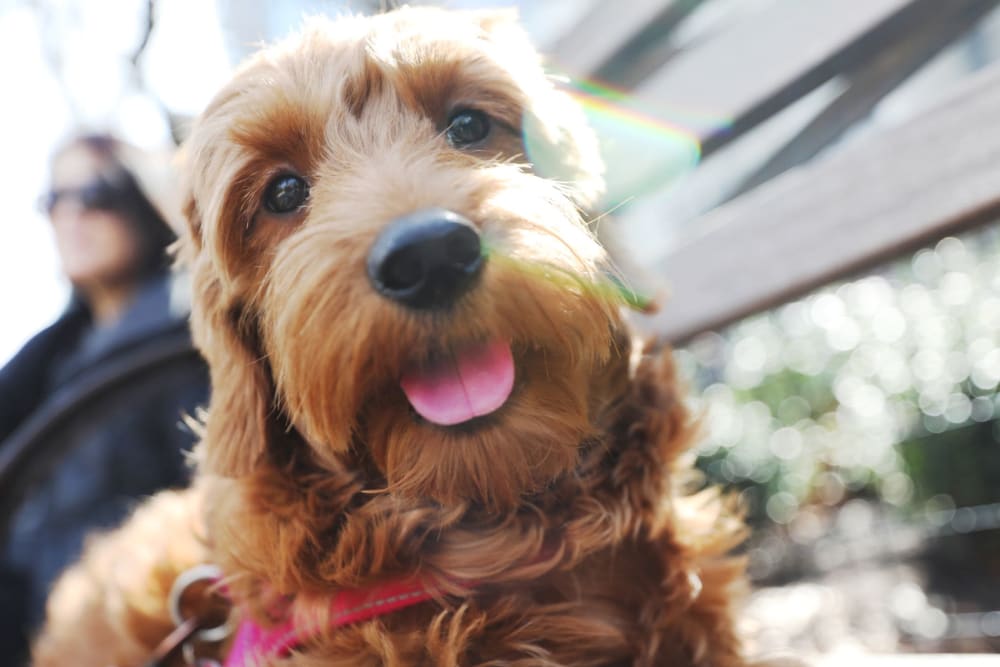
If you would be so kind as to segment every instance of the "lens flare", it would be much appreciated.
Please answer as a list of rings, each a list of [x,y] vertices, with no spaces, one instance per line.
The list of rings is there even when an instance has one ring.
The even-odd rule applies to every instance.
[[[522,273],[540,281],[544,281],[565,289],[581,291],[611,303],[626,307],[639,312],[652,312],[657,306],[655,299],[645,296],[629,286],[624,278],[609,270],[603,273],[601,277],[596,279],[586,279],[582,277],[553,270],[548,266],[515,258],[489,247],[483,247],[483,256],[489,258],[491,262]]]
[[[596,132],[605,166],[606,194],[601,204],[605,207],[617,206],[634,198],[666,187],[693,168],[701,157],[699,138],[726,129],[730,122],[715,115],[652,106],[623,91],[604,84],[591,81],[569,81],[560,79],[563,89],[581,105],[591,128]],[[547,155],[545,145],[531,129],[533,124],[525,121],[525,144],[529,159],[535,164],[553,164],[553,156]]]
[[[573,96],[589,98],[625,108],[631,114],[637,115],[641,122],[654,124],[661,131],[665,130],[687,136],[692,140],[728,129],[732,126],[732,120],[716,113],[692,109],[685,109],[671,105],[662,105],[639,100],[625,89],[615,87],[604,82],[598,82],[591,80],[566,80],[565,86]]]

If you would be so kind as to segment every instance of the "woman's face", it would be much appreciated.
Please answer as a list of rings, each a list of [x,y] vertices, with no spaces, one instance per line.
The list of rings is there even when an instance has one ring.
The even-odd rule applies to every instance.
[[[113,193],[102,185],[101,175],[110,169],[105,159],[84,145],[75,145],[56,157],[52,167],[52,191],[55,195],[50,202],[50,215],[63,270],[73,285],[82,288],[121,284],[132,279],[139,255],[138,244],[128,220],[118,211]]]

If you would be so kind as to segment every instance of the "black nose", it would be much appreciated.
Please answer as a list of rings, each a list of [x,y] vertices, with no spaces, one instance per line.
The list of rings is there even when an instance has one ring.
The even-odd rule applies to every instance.
[[[385,228],[376,240],[368,255],[367,269],[371,282],[381,294],[409,307],[424,309],[447,307],[472,285],[484,262],[479,235],[470,221],[455,213],[441,209],[427,209],[396,219]]]

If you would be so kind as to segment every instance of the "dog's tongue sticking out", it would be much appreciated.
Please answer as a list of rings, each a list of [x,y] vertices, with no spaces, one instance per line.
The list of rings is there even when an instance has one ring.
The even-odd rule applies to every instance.
[[[511,394],[514,380],[514,363],[509,344],[501,340],[457,349],[427,364],[413,367],[405,371],[401,379],[401,386],[411,405],[425,419],[438,425],[455,425],[490,413],[501,407]]]

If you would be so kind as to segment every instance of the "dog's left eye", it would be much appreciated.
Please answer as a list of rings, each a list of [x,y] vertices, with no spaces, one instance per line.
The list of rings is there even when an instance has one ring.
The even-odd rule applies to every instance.
[[[264,194],[264,204],[268,211],[278,214],[294,212],[303,206],[309,197],[309,187],[307,182],[302,178],[293,174],[282,174],[273,179],[268,185]]]
[[[485,113],[472,109],[465,109],[457,112],[452,115],[445,133],[448,141],[453,147],[460,148],[469,146],[485,139],[490,131],[490,119]]]

